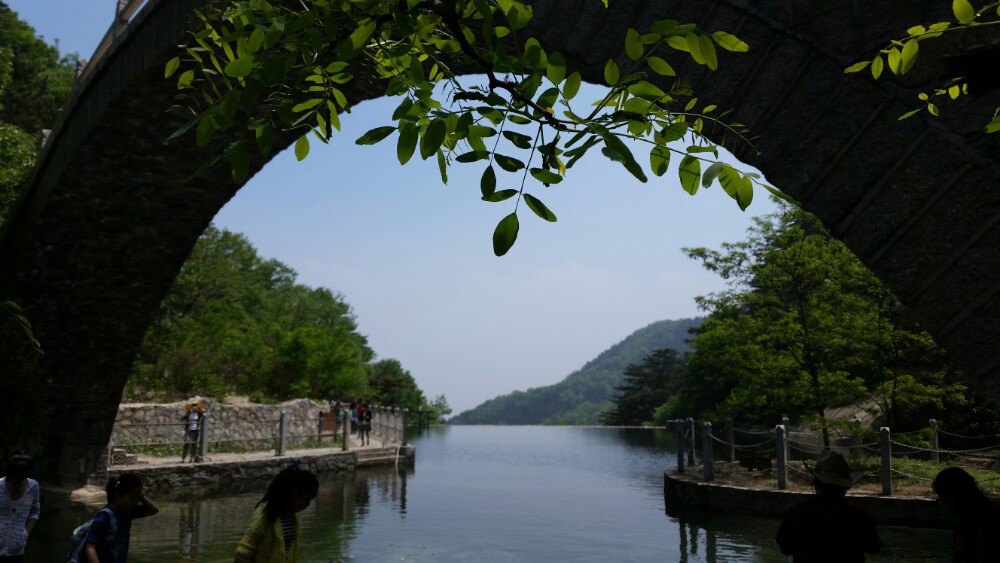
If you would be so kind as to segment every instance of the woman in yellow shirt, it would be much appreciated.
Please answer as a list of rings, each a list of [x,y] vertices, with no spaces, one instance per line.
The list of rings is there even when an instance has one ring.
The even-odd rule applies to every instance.
[[[249,520],[245,534],[236,551],[234,563],[299,563],[299,527],[296,514],[307,508],[317,493],[319,486],[318,481],[312,473],[294,467],[283,470],[273,479]]]

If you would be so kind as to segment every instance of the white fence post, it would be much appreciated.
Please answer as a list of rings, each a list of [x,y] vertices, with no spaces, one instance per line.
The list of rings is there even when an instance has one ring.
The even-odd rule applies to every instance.
[[[209,417],[209,413],[205,411],[202,415],[200,430],[200,457],[202,460],[207,459],[208,455],[209,437],[209,430],[210,426]]]
[[[881,427],[880,432],[881,468],[880,474],[882,485],[882,494],[888,496],[892,495],[891,455],[890,427]]]
[[[787,468],[785,427],[782,424],[775,427],[776,455],[776,468],[777,486],[779,490],[785,490],[787,486]]]
[[[935,419],[930,419],[930,427],[932,431],[931,444],[932,449],[934,450],[931,455],[933,462],[940,462],[938,421]]]

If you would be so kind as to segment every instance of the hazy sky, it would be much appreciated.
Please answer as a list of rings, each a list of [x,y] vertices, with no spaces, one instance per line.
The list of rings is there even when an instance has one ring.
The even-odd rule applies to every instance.
[[[299,272],[299,282],[339,291],[352,306],[362,332],[380,357],[398,358],[430,397],[444,392],[457,413],[504,392],[554,383],[633,331],[655,321],[697,315],[693,297],[721,288],[720,281],[680,253],[683,246],[713,246],[741,238],[753,215],[774,210],[761,190],[746,214],[716,186],[693,197],[682,191],[673,171],[644,185],[594,150],[560,185],[534,190],[560,218],[554,225],[522,212],[518,244],[502,259],[493,256],[490,237],[497,221],[512,210],[512,201],[488,204],[479,200],[480,164],[453,167],[448,186],[441,185],[434,159],[400,166],[395,156],[395,135],[375,147],[357,147],[353,141],[368,129],[388,124],[392,100],[363,103],[342,119],[343,131],[328,147],[314,142],[311,154],[301,163],[287,150],[276,158],[217,215],[215,225],[246,234],[263,256],[277,258]],[[49,41],[58,39],[60,48],[88,58],[113,19],[114,0],[7,0],[8,4]],[[512,178],[501,178],[500,187],[517,187]],[[584,90],[578,98],[593,97],[595,90]]]

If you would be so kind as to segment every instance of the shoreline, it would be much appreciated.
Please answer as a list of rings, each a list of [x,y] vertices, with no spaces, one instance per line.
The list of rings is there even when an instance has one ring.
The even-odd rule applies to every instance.
[[[668,505],[712,511],[780,518],[787,507],[813,496],[810,492],[742,487],[728,484],[702,481],[698,478],[668,470],[664,472],[664,502]],[[878,525],[920,528],[951,529],[949,521],[935,501],[927,498],[900,496],[884,496],[872,494],[848,494],[846,498],[849,505],[863,510],[873,518]]]

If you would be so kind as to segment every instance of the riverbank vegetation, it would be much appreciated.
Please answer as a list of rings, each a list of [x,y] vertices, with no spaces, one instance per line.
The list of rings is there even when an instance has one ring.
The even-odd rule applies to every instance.
[[[734,420],[745,425],[772,425],[787,415],[795,423],[813,423],[825,430],[827,409],[856,405],[869,410],[881,424],[897,428],[923,428],[929,418],[945,419],[955,427],[995,432],[1000,428],[984,428],[997,422],[963,383],[964,376],[949,363],[947,355],[905,310],[887,288],[811,214],[783,203],[778,213],[757,219],[743,241],[724,244],[720,250],[693,248],[684,251],[727,282],[726,290],[697,299],[709,316],[692,332],[690,353],[682,360],[662,362],[670,354],[659,350],[626,370],[626,379],[604,421],[611,424],[664,423],[667,419],[693,417],[716,421]],[[650,398],[666,397],[655,406]]]
[[[434,411],[443,416],[451,412],[443,395],[429,401],[410,373],[395,359],[377,360],[344,297],[324,288],[312,288],[296,282],[296,272],[278,260],[262,258],[245,236],[211,226],[201,236],[168,293],[145,336],[124,396],[128,399],[178,399],[196,394],[212,396],[245,395],[258,402],[272,402],[301,397],[319,399],[367,397],[371,403]]]

